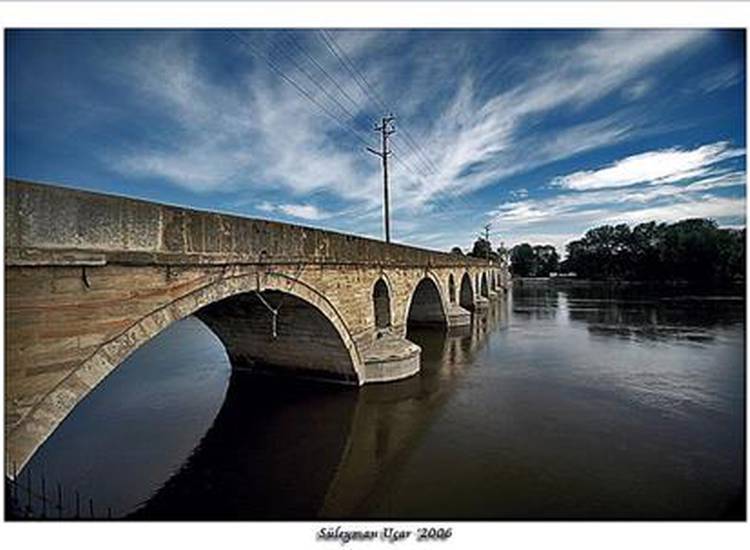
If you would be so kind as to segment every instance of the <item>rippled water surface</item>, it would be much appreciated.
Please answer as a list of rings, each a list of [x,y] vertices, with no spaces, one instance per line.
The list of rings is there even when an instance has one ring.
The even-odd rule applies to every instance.
[[[214,519],[317,518],[736,518],[744,515],[744,301],[727,297],[582,288],[565,289],[520,287],[463,331],[411,330],[408,336],[423,347],[423,370],[418,376],[397,383],[368,386],[359,390],[232,371],[220,343],[199,321],[187,318],[143,347],[81,403],[32,459],[30,469],[92,498],[98,511],[110,507],[116,517]]]

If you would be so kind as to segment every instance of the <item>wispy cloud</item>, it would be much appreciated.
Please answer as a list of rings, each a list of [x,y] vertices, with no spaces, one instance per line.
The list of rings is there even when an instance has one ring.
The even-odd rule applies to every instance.
[[[140,97],[160,112],[163,138],[114,157],[115,166],[123,172],[161,179],[195,192],[229,192],[281,188],[294,195],[301,196],[326,190],[346,199],[366,200],[372,193],[362,192],[376,185],[377,167],[364,164],[359,153],[339,145],[335,138],[336,126],[332,128],[323,115],[284,82],[277,80],[258,63],[237,78],[234,85],[219,84],[208,78],[203,67],[197,62],[199,51],[188,35],[181,34],[162,41],[143,45],[126,65],[126,70]]]
[[[540,242],[540,235],[548,235],[551,242],[559,244],[571,235],[571,230],[577,229],[582,234],[586,229],[599,225],[617,223],[639,223],[648,221],[669,222],[690,217],[709,217],[729,223],[745,220],[745,196],[723,196],[712,194],[713,191],[747,185],[744,171],[727,169],[703,178],[693,179],[656,186],[650,185],[602,189],[583,192],[564,191],[542,199],[515,200],[502,203],[488,214],[496,225],[503,228],[505,237],[515,242],[526,240]],[[551,233],[549,228],[557,228],[560,233]]]
[[[405,193],[407,202],[425,203],[438,194],[461,194],[473,191],[507,177],[551,162],[633,137],[637,128],[622,117],[610,115],[597,119],[580,122],[554,132],[530,131],[535,119],[560,108],[580,109],[605,97],[642,75],[644,71],[678,50],[684,55],[700,44],[706,33],[699,31],[666,31],[658,33],[620,30],[597,33],[572,50],[550,52],[545,59],[541,59],[535,76],[515,87],[488,98],[475,88],[475,80],[465,73],[455,94],[438,119],[440,124],[430,128],[427,149],[445,152],[435,162],[437,168],[431,178],[415,182]],[[416,154],[406,160],[417,163]]]
[[[372,86],[366,94],[316,31],[242,31],[251,48],[221,32],[150,32],[131,39],[134,47],[103,55],[97,75],[127,103],[122,110],[149,129],[109,147],[105,144],[96,150],[106,165],[134,185],[142,183],[220,204],[234,211],[321,222],[326,227],[375,236],[381,233],[382,178],[378,160],[364,151],[364,142],[377,146],[372,124],[383,110],[371,93],[393,108],[397,117],[391,168],[392,226],[400,237],[426,245],[470,243],[476,236],[476,219],[492,196],[510,198],[490,212],[503,230],[516,231],[535,226],[539,234],[558,235],[571,229],[550,227],[550,219],[560,223],[596,221],[627,207],[646,209],[728,188],[744,177],[736,166],[719,168],[723,161],[745,153],[722,139],[735,138],[714,132],[699,147],[679,139],[671,149],[651,147],[643,153],[626,157],[613,151],[675,131],[675,123],[696,124],[690,117],[663,117],[652,104],[662,84],[662,68],[688,64],[692,56],[711,45],[711,30],[625,30],[542,33],[529,41],[528,51],[512,46],[507,57],[503,32],[337,30],[331,33]],[[741,67],[730,64],[694,77],[706,92],[722,89],[742,78]],[[308,91],[305,97],[256,55],[272,57],[275,66]],[[346,129],[321,112],[320,105],[333,112]],[[552,181],[556,161],[562,175]],[[419,143],[421,152],[412,150],[411,138]]]
[[[352,140],[305,98],[256,60],[245,73],[237,75],[236,86],[221,85],[209,79],[199,61],[199,50],[183,33],[164,42],[148,44],[133,55],[129,68],[133,82],[147,102],[157,102],[168,123],[170,140],[129,152],[116,160],[120,170],[160,178],[197,192],[280,186],[297,196],[324,189],[350,201],[372,202],[378,199],[378,165],[362,155],[361,146],[343,146],[338,134]],[[541,60],[534,77],[494,96],[476,88],[477,77],[461,66],[460,56],[452,61],[459,85],[431,123],[417,124],[413,131],[423,137],[422,150],[442,152],[431,155],[429,177],[414,175],[421,170],[401,170],[393,185],[400,198],[395,208],[415,208],[441,195],[465,194],[533,167],[626,139],[636,132],[632,123],[611,115],[575,124],[552,133],[524,131],[533,118],[563,107],[581,108],[615,91],[670,54],[694,47],[704,35],[699,31],[608,31],[596,33],[571,50],[551,52]],[[389,74],[387,63],[365,55],[374,35],[367,32],[341,32],[336,34],[358,64],[369,75]],[[362,112],[353,112],[354,116],[364,115],[365,103],[348,74],[334,62],[327,69],[339,82],[348,82],[347,93],[362,101]],[[402,118],[411,121],[434,98],[424,93],[411,103]],[[305,76],[288,63],[283,67],[292,77],[308,86],[316,100],[326,105],[327,97],[305,80]],[[400,155],[407,165],[425,169],[425,160],[397,141]],[[248,39],[274,53],[267,35],[249,33]],[[309,50],[322,58],[327,53],[321,41],[307,41]],[[389,79],[395,83],[404,74],[390,73]]]
[[[710,93],[731,87],[740,82],[742,75],[742,68],[737,64],[727,64],[712,71],[698,80],[697,85],[698,89],[705,93]]]
[[[330,214],[318,208],[317,206],[309,204],[274,204],[267,201],[263,201],[256,206],[257,210],[268,213],[281,213],[296,218],[307,220],[320,220],[329,217]]]
[[[673,148],[642,153],[619,160],[607,167],[595,170],[581,171],[553,179],[552,185],[566,189],[582,191],[594,189],[625,187],[643,183],[659,184],[683,180],[690,177],[697,177],[709,173],[715,165],[730,158],[744,155],[744,150],[733,148],[726,142],[718,142],[691,149]]]

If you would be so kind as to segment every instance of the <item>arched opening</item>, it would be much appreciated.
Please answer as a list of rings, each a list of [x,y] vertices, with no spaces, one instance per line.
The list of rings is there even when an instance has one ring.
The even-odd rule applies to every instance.
[[[449,297],[450,303],[455,303],[456,301],[456,296],[455,281],[452,273],[449,276]]]
[[[460,290],[459,301],[460,306],[468,310],[474,310],[474,294],[471,282],[471,279],[467,272],[462,277]]]
[[[146,318],[154,328],[150,338],[133,346],[132,352],[89,388],[78,384],[82,391],[65,415],[59,418],[31,450],[27,472],[46,472],[48,484],[58,482],[63,486],[67,518],[71,507],[72,489],[79,489],[83,499],[93,498],[97,518],[106,517],[108,507],[112,508],[113,517],[122,517],[150,495],[200,443],[225,398],[231,366],[236,376],[246,376],[249,369],[271,372],[293,372],[308,377],[358,381],[349,349],[327,311],[298,295],[278,290],[268,290],[261,293],[243,292],[229,296],[191,312],[177,301],[169,307],[169,316],[159,310]],[[282,388],[284,383],[295,384],[295,380],[279,380],[280,390],[267,398],[288,404],[289,392]],[[101,458],[92,465],[81,458],[92,454]],[[220,283],[207,295],[209,299],[225,287]],[[148,459],[149,475],[143,476],[143,462]],[[268,306],[278,311],[275,325]],[[157,325],[153,318],[164,319],[164,325]],[[188,316],[174,321],[178,313]]]
[[[489,297],[488,285],[486,273],[483,273],[481,277],[481,295],[485,297]]]
[[[195,313],[219,338],[225,346],[233,366],[273,372],[286,371],[303,375],[357,383],[357,376],[352,364],[350,353],[333,325],[319,309],[302,298],[276,290],[267,290],[259,294],[255,292],[244,293],[229,297],[204,307]]]
[[[388,328],[391,324],[390,295],[385,281],[381,278],[376,283],[373,289],[373,299],[375,326],[378,329],[383,329]]]
[[[364,367],[351,336],[338,312],[311,287],[301,284],[291,285],[285,275],[270,273],[265,282],[267,289],[260,294],[249,290],[257,284],[255,277],[244,275],[226,278],[182,296],[146,315],[119,335],[103,344],[68,376],[48,393],[14,426],[6,440],[6,450],[20,471],[34,453],[78,404],[135,351],[177,321],[193,314],[205,323],[223,344],[233,366],[251,366],[256,370],[283,371],[358,385],[363,381]]]
[[[413,292],[407,316],[407,328],[410,326],[417,326],[440,325],[447,326],[447,318],[438,286],[431,278],[425,277],[419,283]]]
[[[475,283],[474,287],[475,291],[478,295],[481,295],[481,286],[480,275],[477,273],[475,276]]]
[[[41,471],[46,476],[48,496],[57,483],[61,485],[63,518],[71,518],[74,511],[73,489],[79,491],[83,506],[91,497],[97,518],[105,518],[109,507],[114,518],[124,517],[157,490],[174,473],[175,467],[188,459],[210,428],[225,401],[231,375],[231,365],[223,345],[213,332],[194,316],[173,323],[141,346],[78,403],[68,416],[44,442],[25,466],[21,479],[31,471],[34,486],[38,486]],[[32,506],[35,516],[42,515],[41,502],[33,501]],[[58,517],[56,509],[51,517]]]

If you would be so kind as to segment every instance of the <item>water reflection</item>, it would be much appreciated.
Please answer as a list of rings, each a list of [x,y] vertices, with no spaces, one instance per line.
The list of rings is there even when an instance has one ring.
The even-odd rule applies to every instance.
[[[636,296],[631,292],[623,291],[619,297],[611,288],[603,287],[588,290],[573,288],[565,291],[548,290],[566,298],[570,320],[585,323],[590,334],[605,337],[614,337],[628,340],[682,342],[698,345],[711,342],[717,337],[716,328],[744,322],[744,301],[735,297],[709,296],[699,297],[674,294],[674,290],[650,291],[643,289]]]
[[[344,517],[350,515],[358,503],[371,491],[392,461],[418,441],[419,432],[428,424],[434,410],[451,390],[451,382],[467,367],[489,332],[507,317],[497,304],[463,330],[445,332],[438,329],[414,329],[406,335],[422,347],[423,369],[420,375],[392,384],[374,385],[355,390],[349,388],[257,375],[240,371],[232,373],[225,401],[212,426],[184,465],[131,516],[135,519],[298,519],[317,517]]]
[[[354,415],[347,451],[330,486],[319,516],[333,518],[362,517],[367,515],[367,510],[361,506],[380,487],[386,484],[391,469],[397,469],[412,450],[420,444],[423,433],[429,428],[467,369],[471,369],[475,357],[487,341],[488,334],[507,324],[507,303],[492,303],[487,311],[474,315],[471,326],[444,332],[433,329],[412,329],[406,336],[422,347],[422,370],[418,376],[393,384],[368,386],[360,390]]]
[[[305,382],[235,371],[231,377],[226,399],[212,426],[188,460],[132,517],[138,519],[244,519],[307,518],[314,517],[346,446],[356,399],[356,392],[343,387]]]
[[[513,304],[512,309],[514,317],[526,319],[552,319],[557,316],[560,297],[564,294],[559,292],[551,291],[548,287],[540,286],[528,286],[519,291],[515,291],[513,295]]]
[[[414,518],[734,518],[744,515],[744,301],[717,297],[699,298],[669,294],[591,289],[519,288],[507,302],[496,302],[463,330],[414,329],[407,335],[423,348],[421,374],[395,383],[349,388],[230,371],[222,348],[196,320],[177,327],[168,342],[145,348],[137,369],[121,368],[92,393],[93,409],[84,402],[46,444],[40,457],[64,476],[75,468],[77,479],[87,478],[97,503],[119,502],[117,511],[139,519]],[[128,383],[115,384],[121,374]]]
[[[223,347],[216,337],[198,319],[188,318],[173,325],[138,350],[82,400],[32,457],[21,476],[24,481],[29,470],[33,471],[34,485],[39,491],[40,475],[46,476],[48,492],[60,483],[66,515],[71,518],[75,509],[74,490],[79,492],[85,507],[91,497],[99,518],[110,508],[114,517],[120,517],[131,511],[136,504],[144,499],[183,463],[212,424],[224,400],[230,377],[230,364]]]

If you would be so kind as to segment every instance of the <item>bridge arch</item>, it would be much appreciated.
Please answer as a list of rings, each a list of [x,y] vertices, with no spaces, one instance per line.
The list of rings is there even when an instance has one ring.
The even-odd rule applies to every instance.
[[[475,306],[474,292],[470,275],[465,272],[462,277],[459,295],[459,305],[464,308],[469,310],[473,310]]]
[[[373,287],[373,309],[375,326],[376,330],[383,329],[390,327],[392,318],[391,311],[391,292],[385,278],[380,276]]]
[[[481,295],[485,297],[489,297],[489,293],[488,286],[487,276],[486,272],[483,272],[481,276]]]
[[[444,295],[438,280],[433,274],[428,272],[417,283],[411,293],[409,301],[406,310],[405,324],[420,325],[448,325],[448,318],[447,313],[448,309]]]
[[[279,308],[279,324],[284,327],[283,312],[285,307],[304,312],[311,321],[324,322],[324,332],[316,335],[325,337],[326,354],[330,352],[336,362],[326,374],[343,382],[359,385],[364,384],[364,370],[363,361],[344,319],[328,299],[312,287],[283,273],[268,272],[260,284],[254,273],[230,276],[213,281],[158,308],[142,318],[120,334],[101,345],[86,359],[57,384],[10,429],[6,441],[7,449],[21,468],[83,398],[137,349],[173,323],[194,313],[220,338],[233,361],[251,359],[247,355],[232,349],[238,334],[233,334],[230,325],[218,323],[211,308],[220,306],[241,309],[249,295],[262,304],[254,291],[259,290],[272,307],[278,307],[280,300],[286,298]],[[314,364],[307,364],[309,369],[320,375]],[[267,310],[269,331],[271,326],[271,313]],[[315,357],[323,357],[323,349]]]

